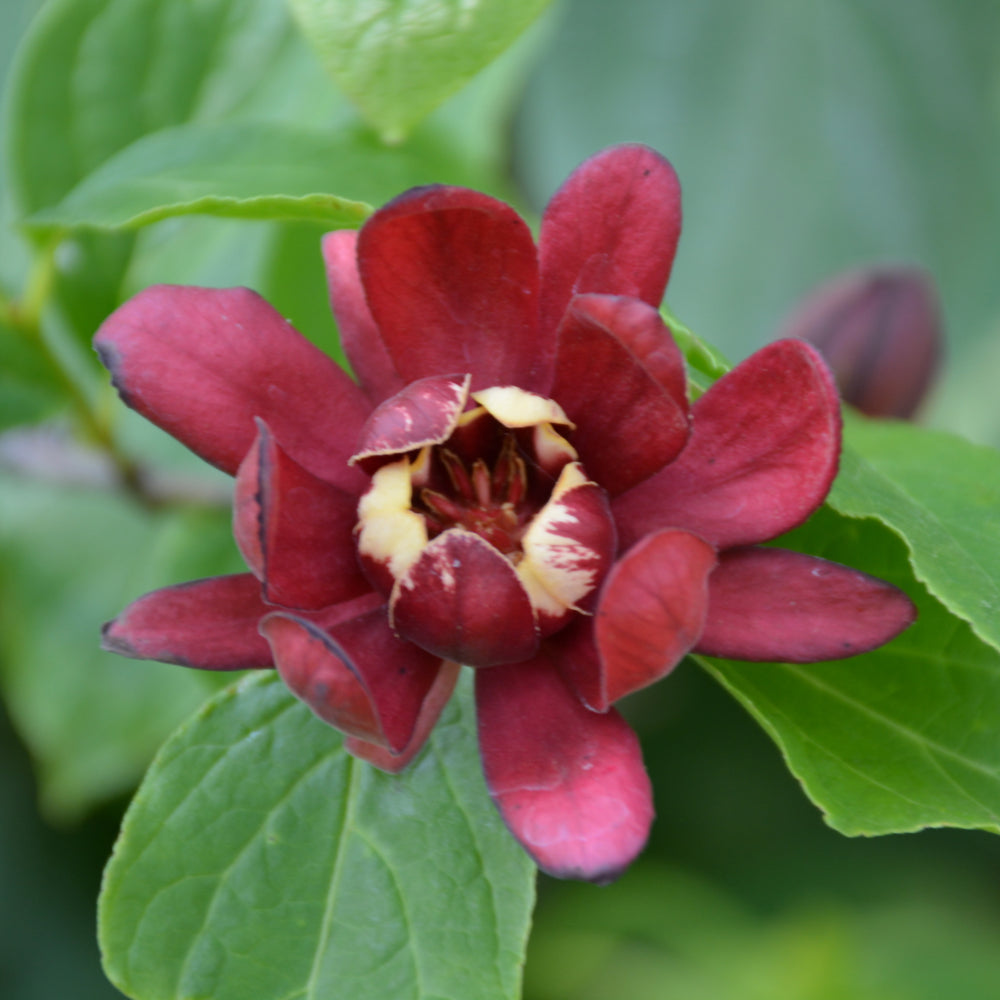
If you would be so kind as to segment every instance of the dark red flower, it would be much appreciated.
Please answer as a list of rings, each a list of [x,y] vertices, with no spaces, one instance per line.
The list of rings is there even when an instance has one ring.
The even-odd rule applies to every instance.
[[[323,241],[333,304],[357,384],[251,291],[153,287],[121,307],[100,330],[95,343],[125,402],[236,478],[233,529],[251,573],[178,585],[141,597],[105,628],[105,645],[121,653],[215,670],[275,665],[288,686],[322,718],[347,733],[350,752],[395,771],[416,754],[450,693],[461,662],[474,667],[480,746],[487,785],[507,825],[544,870],[603,882],[617,875],[642,848],[653,816],[651,793],[635,736],[611,704],[667,674],[688,651],[758,660],[812,661],[861,653],[890,639],[913,619],[909,600],[891,586],[853,570],[793,552],[754,546],[800,524],[823,501],[836,471],[840,438],[838,401],[828,369],[813,349],[797,339],[775,343],[752,356],[689,407],[682,357],[657,311],[671,268],[680,227],[679,187],[670,165],[647,147],[621,146],[592,158],[574,173],[545,210],[537,249],[526,224],[508,206],[477,192],[449,187],[412,189],[375,213],[359,232],[335,232]]]

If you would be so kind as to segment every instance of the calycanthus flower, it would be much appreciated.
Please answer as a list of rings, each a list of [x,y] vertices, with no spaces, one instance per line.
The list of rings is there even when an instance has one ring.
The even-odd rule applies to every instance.
[[[596,155],[572,174],[545,210],[537,249],[527,225],[509,206],[475,191],[437,185],[408,191],[375,213],[360,230],[330,233],[323,242],[332,302],[356,383],[250,290],[155,286],[139,294],[108,318],[94,342],[125,402],[235,479],[234,534],[251,572],[171,586],[139,598],[104,628],[106,649],[215,671],[274,666],[293,693],[347,736],[348,751],[386,770],[399,771],[415,757],[451,693],[461,663],[474,669],[479,742],[487,786],[506,824],[542,869],[558,876],[610,881],[642,850],[654,814],[637,738],[612,703],[666,675],[688,651],[751,660],[813,661],[854,655],[884,643],[913,621],[910,600],[887,583],[821,559],[758,544],[801,524],[824,499],[836,472],[840,442],[839,404],[829,371],[814,349],[800,340],[781,340],[754,354],[689,406],[682,355],[657,311],[671,269],[680,227],[679,186],[670,164],[649,148],[627,144]]]

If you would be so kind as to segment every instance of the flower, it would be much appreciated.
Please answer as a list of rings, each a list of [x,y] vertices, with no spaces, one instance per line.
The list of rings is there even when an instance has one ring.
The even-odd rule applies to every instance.
[[[870,417],[913,418],[930,391],[941,365],[944,337],[938,300],[932,277],[918,268],[899,266],[871,266],[837,276],[810,293],[796,307],[783,328],[782,337],[801,337],[817,347],[832,369],[843,400]]]
[[[896,588],[854,570],[793,552],[755,546],[803,522],[823,500],[835,475],[841,441],[838,402],[830,373],[812,346],[790,339],[761,349],[689,406],[682,355],[657,311],[671,268],[680,227],[679,187],[671,165],[649,148],[627,144],[593,156],[572,175],[546,208],[537,249],[525,222],[508,205],[471,190],[437,186],[409,190],[375,213],[359,232],[332,232],[323,243],[334,310],[357,382],[303,338],[260,298],[246,289],[150,288],[119,308],[99,330],[95,344],[125,402],[235,479],[234,534],[251,572],[168,587],[138,599],[105,627],[104,646],[121,653],[209,669],[275,666],[290,689],[320,717],[345,732],[350,752],[388,770],[400,770],[415,756],[451,693],[461,663],[473,667],[480,749],[487,787],[509,829],[545,871],[603,882],[618,875],[643,847],[654,814],[638,740],[612,703],[666,675],[688,651],[755,660],[811,661],[857,654],[887,641],[913,620],[912,604]]]

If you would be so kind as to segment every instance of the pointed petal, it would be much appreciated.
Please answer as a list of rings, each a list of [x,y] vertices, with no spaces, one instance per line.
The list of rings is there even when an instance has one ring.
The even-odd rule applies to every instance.
[[[399,754],[393,754],[390,750],[357,737],[348,737],[345,741],[345,749],[353,755],[388,773],[397,774],[407,767],[421,750],[452,694],[461,669],[460,665],[449,661],[444,661],[430,690],[424,699],[413,735],[405,748]]]
[[[390,605],[393,628],[401,635],[438,656],[477,667],[521,661],[534,654],[539,642],[529,598],[510,562],[483,539],[469,531],[453,528],[443,533],[427,545],[416,562],[396,583]]]
[[[579,625],[564,638],[560,634],[552,640],[553,655],[563,674],[590,709],[603,712],[614,702],[665,677],[696,643],[704,625],[708,602],[708,578],[717,561],[714,549],[695,536],[678,530],[664,530],[645,538],[616,563],[603,586],[591,636],[585,628]]]
[[[606,714],[591,713],[572,695],[559,676],[542,657],[530,662],[476,673],[476,701],[480,748],[487,787],[506,825],[541,868],[553,876],[607,883],[619,876],[644,847],[653,817],[651,789],[636,736],[614,709]]]
[[[109,317],[95,336],[94,345],[125,402],[213,464],[233,475],[256,437],[253,417],[264,418],[294,458],[319,476],[357,493],[363,488],[364,476],[347,466],[358,432],[371,407],[356,384],[328,357],[302,337],[266,301],[247,289],[215,289],[157,285],[138,294]]]
[[[336,319],[343,349],[362,388],[369,400],[376,404],[394,394],[404,387],[405,383],[396,371],[369,310],[358,272],[356,253],[357,232],[353,230],[340,230],[325,235],[321,243],[326,270],[332,310]]]
[[[435,186],[410,190],[376,212],[360,231],[358,242],[359,268],[368,303],[394,365],[406,381],[447,372],[472,372],[472,389],[511,384],[533,391],[547,390],[553,343],[539,338],[537,327],[537,260],[532,236],[525,223],[509,206],[480,193],[453,187]]]
[[[591,292],[636,297],[655,307],[661,302],[673,262],[681,226],[680,186],[671,164],[654,151],[641,145],[618,145],[585,161],[567,180],[546,207],[542,222],[539,243],[542,290],[542,330],[555,329],[573,294]]]
[[[371,589],[357,562],[353,530],[357,520],[357,498],[316,477],[292,459],[276,441],[265,423],[258,420],[259,436],[237,472],[234,508],[234,534],[248,564],[263,581],[265,601],[290,608],[319,609],[367,594]]]
[[[812,556],[784,550],[750,547],[725,552],[709,582],[709,611],[706,625],[696,648],[699,653],[755,661],[809,662],[842,658],[869,651],[889,641],[916,620],[916,610],[908,597],[894,586],[856,570]]]
[[[624,310],[609,309],[599,296],[580,296],[573,299],[560,326],[555,376],[552,393],[576,427],[572,440],[589,475],[614,497],[648,478],[677,456],[687,440],[689,431],[687,406],[680,406],[672,395],[651,375],[602,319],[620,320]]]
[[[469,397],[470,375],[437,375],[415,381],[381,404],[372,412],[361,431],[352,463],[373,456],[386,456],[403,453],[446,441],[454,429]]]
[[[817,352],[803,341],[785,340],[765,346],[712,386],[694,405],[692,435],[680,456],[662,471],[614,501],[613,508],[624,547],[659,527],[683,527],[720,548],[772,539],[803,522],[824,500],[836,473],[840,447],[840,405],[829,370]]]
[[[270,609],[261,599],[259,582],[250,573],[192,581],[158,590],[138,598],[103,628],[102,648],[127,656],[210,670],[240,670],[273,666],[270,649],[257,632],[258,622]]]
[[[277,670],[294,695],[308,705],[318,717],[346,733],[383,746],[397,754],[406,749],[414,735],[421,709],[441,666],[439,659],[396,637],[390,630],[384,605],[372,606],[378,599],[363,598],[306,618],[281,611],[269,615],[261,622],[261,632],[271,645]]]

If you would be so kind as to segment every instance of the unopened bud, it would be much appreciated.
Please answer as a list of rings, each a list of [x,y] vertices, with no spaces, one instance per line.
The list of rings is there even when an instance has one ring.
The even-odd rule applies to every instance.
[[[802,338],[813,344],[829,362],[844,401],[872,417],[912,418],[929,391],[940,364],[943,347],[943,331],[937,295],[930,276],[917,268],[881,266],[861,269],[830,280],[803,299],[787,321],[781,336]]]

